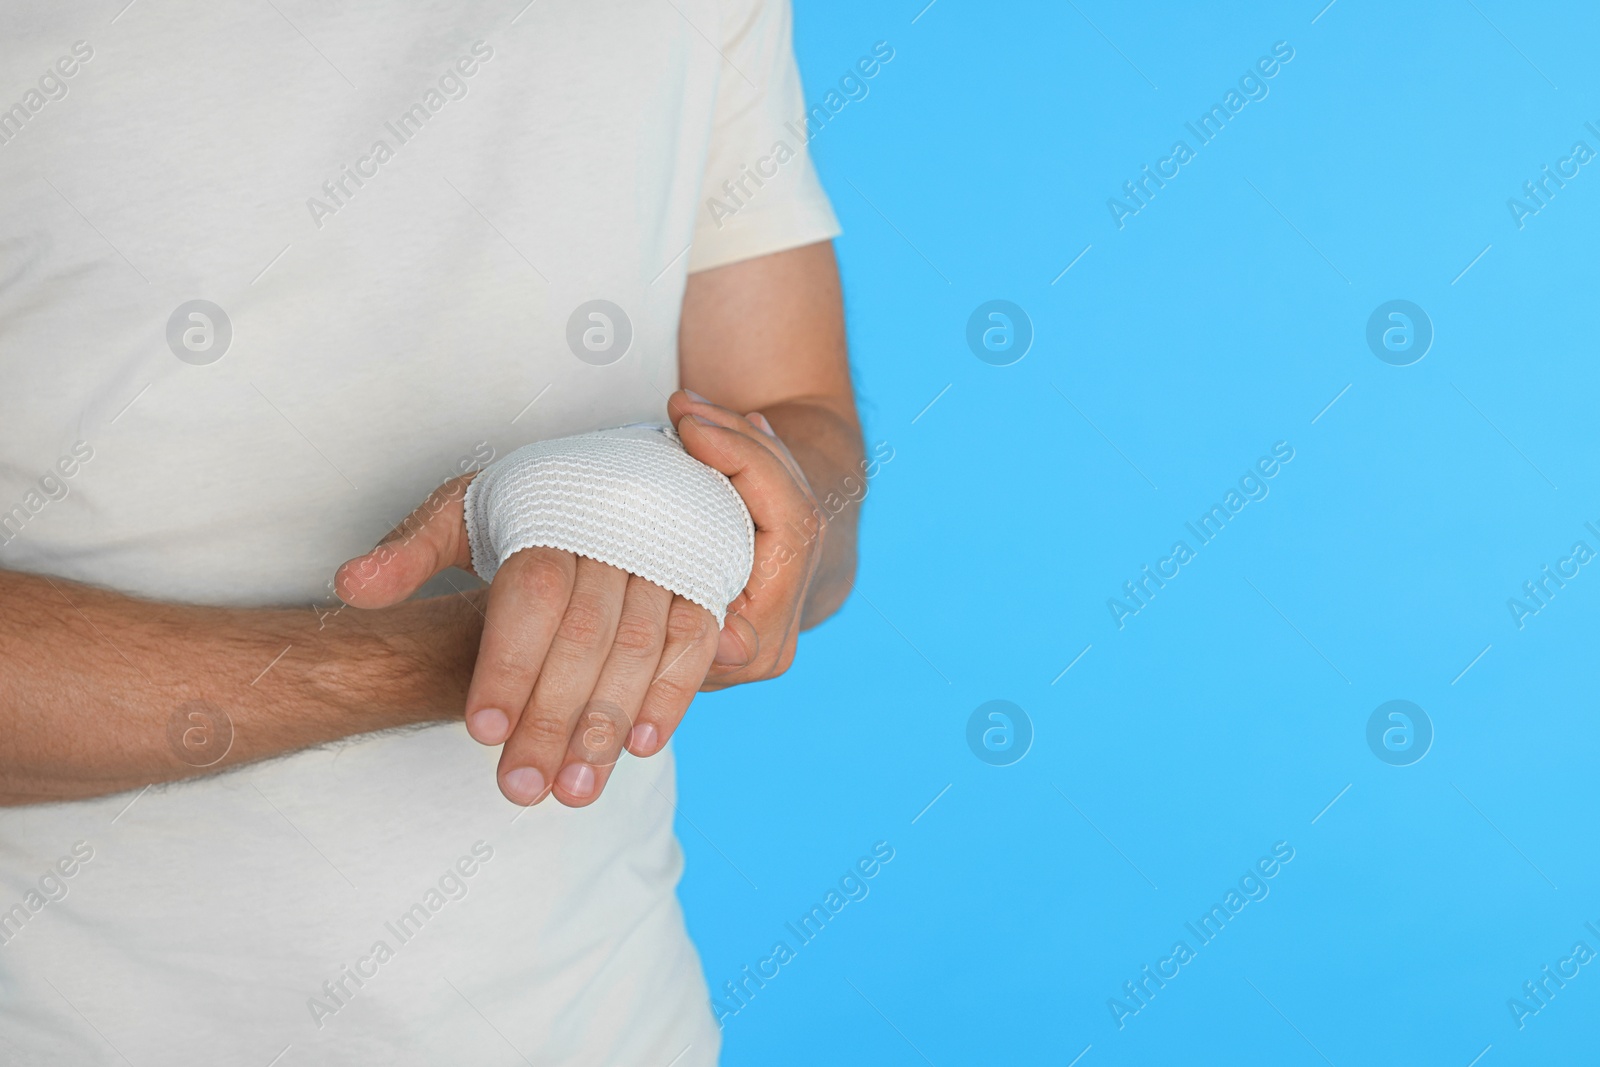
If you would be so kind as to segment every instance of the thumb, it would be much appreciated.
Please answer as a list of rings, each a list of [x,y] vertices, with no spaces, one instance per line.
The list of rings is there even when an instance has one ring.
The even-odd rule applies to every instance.
[[[441,486],[372,550],[341,565],[335,576],[335,591],[346,604],[360,608],[381,608],[395,604],[414,594],[430,577],[451,566],[470,568],[470,553],[464,518],[464,497],[470,478],[458,478]]]
[[[720,633],[712,665],[718,670],[725,671],[746,667],[755,660],[760,647],[760,636],[754,625],[740,614],[730,611],[726,615],[723,628]]]

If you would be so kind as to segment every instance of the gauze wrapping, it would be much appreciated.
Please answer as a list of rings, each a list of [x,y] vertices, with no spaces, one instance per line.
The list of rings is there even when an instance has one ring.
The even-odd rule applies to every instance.
[[[649,580],[711,611],[721,627],[727,607],[745,588],[754,562],[754,524],[741,498],[727,477],[688,455],[671,426],[642,424],[529,444],[486,466],[469,485],[464,504],[473,568],[487,582],[513,553],[528,547],[548,547],[582,555]]]

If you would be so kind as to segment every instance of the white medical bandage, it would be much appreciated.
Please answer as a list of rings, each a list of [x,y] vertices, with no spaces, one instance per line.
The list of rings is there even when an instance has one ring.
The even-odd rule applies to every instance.
[[[753,566],[755,525],[730,479],[687,454],[670,426],[635,425],[529,444],[488,465],[469,485],[464,504],[473,568],[482,579],[491,582],[500,565],[514,553],[528,547],[547,547],[582,555],[646,579],[711,611],[721,627],[728,604],[743,591]]]

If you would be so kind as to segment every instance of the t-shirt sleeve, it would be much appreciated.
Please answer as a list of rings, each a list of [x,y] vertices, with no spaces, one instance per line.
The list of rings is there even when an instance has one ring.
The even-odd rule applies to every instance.
[[[790,0],[734,0],[724,11],[722,56],[714,119],[688,268],[692,272],[829,239],[841,231],[816,174],[807,149],[806,107],[793,49]]]

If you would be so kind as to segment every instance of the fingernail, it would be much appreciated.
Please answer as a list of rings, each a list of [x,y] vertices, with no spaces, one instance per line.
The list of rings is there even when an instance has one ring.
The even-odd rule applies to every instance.
[[[702,403],[709,403],[709,401],[703,396],[692,390],[684,389],[683,391],[688,397],[697,402]]]
[[[496,708],[482,708],[467,718],[467,727],[470,735],[481,744],[492,745],[502,743],[509,728],[509,720],[506,713]]]
[[[691,414],[687,417],[693,420],[697,423],[710,427],[715,427],[717,424],[711,420],[697,414]]]
[[[558,782],[565,791],[576,798],[586,798],[592,794],[596,777],[593,768],[589,765],[581,762],[566,765],[558,775]]]
[[[747,655],[743,640],[726,625],[719,635],[717,649],[713,659],[715,663],[722,666],[741,666],[745,664]]]
[[[653,751],[657,737],[657,730],[652,724],[644,723],[633,727],[629,734],[628,748],[635,753],[649,753]]]
[[[508,772],[504,778],[505,788],[518,803],[531,804],[545,792],[545,781],[541,773],[534,767],[521,767]]]

